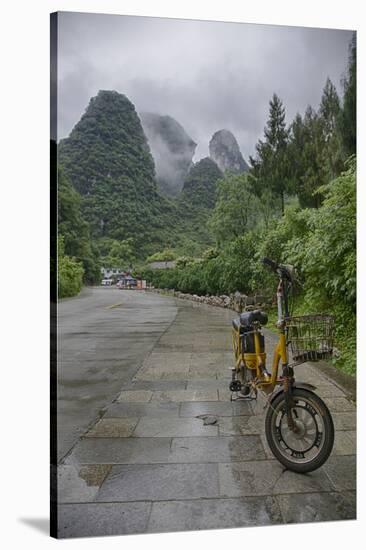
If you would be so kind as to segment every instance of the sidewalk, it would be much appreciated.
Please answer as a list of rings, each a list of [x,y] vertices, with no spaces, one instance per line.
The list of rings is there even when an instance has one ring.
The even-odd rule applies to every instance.
[[[59,466],[59,537],[69,537],[207,529],[349,519],[356,518],[356,410],[346,393],[317,368],[306,364],[296,368],[295,375],[298,380],[313,383],[331,411],[336,429],[335,443],[332,455],[322,468],[305,476],[284,470],[268,450],[264,435],[264,402],[262,398],[255,402],[230,402],[229,384],[232,364],[230,321],[235,312],[175,299],[179,311],[174,321],[162,336],[133,379],[122,387],[120,393],[90,430],[84,434]],[[271,356],[274,342],[273,335],[267,331],[266,351]]]

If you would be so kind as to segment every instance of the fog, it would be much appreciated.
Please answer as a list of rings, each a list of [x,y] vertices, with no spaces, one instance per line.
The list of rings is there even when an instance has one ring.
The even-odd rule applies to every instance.
[[[341,79],[347,67],[348,47],[352,35],[352,31],[259,25],[111,15],[87,14],[61,12],[59,16],[58,39],[58,138],[66,137],[80,118],[90,99],[101,89],[115,90],[126,95],[134,104],[138,112],[146,111],[174,117],[197,144],[195,161],[207,155],[209,141],[215,131],[223,128],[233,131],[246,161],[254,153],[257,140],[262,137],[268,114],[268,102],[275,91],[286,106],[287,122],[291,121],[297,112],[303,113],[309,104],[317,108],[326,79],[329,75],[341,95]]]

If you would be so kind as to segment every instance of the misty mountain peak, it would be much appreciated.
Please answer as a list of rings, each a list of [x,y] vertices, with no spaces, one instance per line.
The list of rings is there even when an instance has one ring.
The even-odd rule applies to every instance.
[[[192,160],[197,145],[178,122],[170,116],[146,112],[141,112],[139,116],[155,162],[156,175],[159,186],[164,192],[172,196],[178,195],[183,185],[184,180],[192,164]]]
[[[218,166],[222,172],[242,173],[248,170],[248,166],[243,157],[239,148],[239,146],[235,137],[229,130],[223,129],[214,133],[209,144],[209,149],[210,157]]]

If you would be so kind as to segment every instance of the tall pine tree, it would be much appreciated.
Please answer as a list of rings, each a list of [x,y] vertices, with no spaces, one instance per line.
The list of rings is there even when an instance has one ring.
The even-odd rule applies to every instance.
[[[328,77],[323,92],[319,109],[319,121],[321,125],[323,137],[322,152],[324,167],[327,174],[325,179],[333,179],[339,175],[343,168],[343,163],[341,142],[341,138],[338,129],[338,123],[341,111],[339,98],[335,87]]]
[[[257,183],[262,189],[266,188],[271,192],[280,197],[282,214],[284,214],[284,208],[285,194],[289,189],[289,181],[287,150],[289,132],[286,127],[285,116],[285,109],[282,102],[278,96],[274,94],[270,102],[269,117],[267,124],[264,130],[264,141],[259,140],[256,149],[257,154],[256,159],[250,159],[253,169],[253,175],[257,178]]]
[[[354,35],[350,45],[347,75],[343,81],[344,96],[343,99],[343,107],[340,114],[339,121],[339,126],[342,139],[343,148],[345,156],[347,157],[356,153],[356,35]]]

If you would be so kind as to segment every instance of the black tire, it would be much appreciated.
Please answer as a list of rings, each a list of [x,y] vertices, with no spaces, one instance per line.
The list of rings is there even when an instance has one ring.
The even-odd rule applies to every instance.
[[[295,419],[298,423],[299,430],[297,434],[288,430],[284,391],[282,391],[274,398],[267,412],[265,422],[265,433],[268,444],[274,456],[289,470],[300,473],[306,473],[316,470],[326,462],[332,450],[334,442],[334,427],[332,418],[326,405],[316,394],[309,390],[293,387],[293,397],[295,404],[293,411]]]

